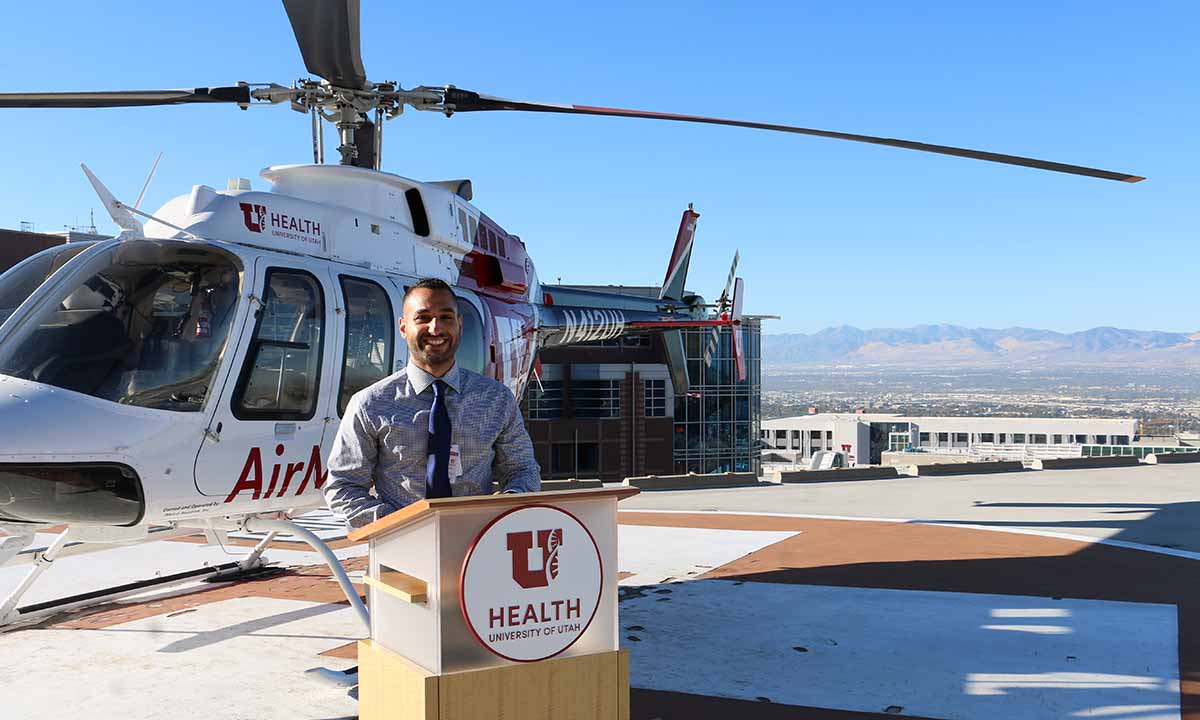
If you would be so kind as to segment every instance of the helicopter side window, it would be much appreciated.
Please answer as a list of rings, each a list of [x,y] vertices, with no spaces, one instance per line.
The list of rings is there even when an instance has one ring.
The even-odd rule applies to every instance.
[[[466,212],[461,208],[458,210],[459,222],[462,232],[474,245],[478,246],[478,238],[470,234],[469,224]]]
[[[458,298],[459,312],[463,322],[460,342],[456,355],[456,365],[481,374],[485,364],[485,341],[481,317],[475,307],[467,300]]]
[[[130,241],[111,248],[90,259],[78,275],[83,281],[70,284],[45,300],[27,324],[29,330],[13,337],[0,357],[0,374],[22,378],[128,405],[176,411],[200,411],[223,352],[238,298],[241,269],[236,259],[224,251],[182,243],[158,241]]]
[[[313,417],[317,404],[323,345],[324,295],[319,281],[310,273],[299,270],[268,269],[263,303],[256,313],[256,326],[233,401],[234,416],[240,419],[266,419],[305,420]]]
[[[93,243],[73,243],[51,247],[32,256],[14,266],[0,276],[0,325],[4,322],[41,284],[69,260]]]
[[[339,394],[338,415],[342,415],[353,394],[391,374],[394,334],[394,319],[392,306],[387,294],[377,283],[363,279],[341,276],[341,285],[346,304],[344,361]]]

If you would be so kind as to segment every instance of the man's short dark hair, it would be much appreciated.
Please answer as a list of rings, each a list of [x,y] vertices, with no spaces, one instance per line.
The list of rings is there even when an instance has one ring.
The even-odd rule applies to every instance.
[[[407,288],[402,299],[402,303],[406,302],[409,295],[416,289],[427,289],[437,291],[443,290],[454,294],[451,286],[443,280],[436,278],[422,278]]]

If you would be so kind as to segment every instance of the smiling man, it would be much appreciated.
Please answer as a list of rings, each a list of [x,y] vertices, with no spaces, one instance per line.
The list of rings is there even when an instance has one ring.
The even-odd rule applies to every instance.
[[[399,328],[410,350],[406,368],[356,393],[348,404],[329,457],[329,479],[323,489],[330,508],[356,528],[423,498],[487,494],[495,488],[504,492],[532,492],[540,489],[540,471],[514,395],[503,384],[455,365],[455,356],[463,329],[457,299],[448,285],[439,279],[423,279],[411,286],[405,294]]]

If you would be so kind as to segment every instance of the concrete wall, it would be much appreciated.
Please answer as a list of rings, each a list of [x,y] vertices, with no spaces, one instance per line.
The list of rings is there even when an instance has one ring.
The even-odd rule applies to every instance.
[[[881,457],[882,464],[889,466],[907,466],[918,462],[922,464],[961,464],[969,461],[970,457],[965,454],[954,454],[930,452],[911,453],[884,451]]]
[[[1026,470],[1020,461],[997,461],[995,462],[977,462],[934,464],[923,464],[915,466],[917,476],[942,476],[995,473],[1021,471]]]
[[[860,467],[814,471],[780,471],[775,473],[776,481],[784,484],[847,481],[892,478],[900,477],[900,472],[894,467],[881,467],[859,466]]]
[[[591,490],[604,487],[604,484],[598,480],[542,480],[542,490]]]
[[[625,480],[624,485],[636,487],[644,491],[663,490],[679,490],[770,485],[774,483],[761,483],[755,473],[724,473],[722,474],[696,474],[632,477]]]
[[[1196,463],[1200,462],[1200,453],[1164,453],[1162,454],[1153,454],[1146,456],[1145,461],[1150,464],[1187,463]]]
[[[1089,457],[1046,459],[1033,459],[1032,464],[1032,469],[1039,470],[1071,469],[1135,466],[1141,464],[1136,456],[1109,456],[1107,457]]]

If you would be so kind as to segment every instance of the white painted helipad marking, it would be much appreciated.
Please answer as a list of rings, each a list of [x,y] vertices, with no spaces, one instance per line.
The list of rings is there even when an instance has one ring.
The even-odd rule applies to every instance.
[[[618,571],[635,573],[622,581],[620,585],[637,585],[659,583],[671,580],[687,580],[798,534],[794,531],[754,531],[627,525],[618,525]]]
[[[972,695],[1002,695],[1031,688],[1080,689],[1093,690],[1119,688],[1130,688],[1144,690],[1157,690],[1165,685],[1160,678],[1140,676],[1127,676],[1099,673],[1083,673],[1051,672],[1049,673],[1017,674],[973,674],[968,677],[965,692]]]
[[[1142,705],[1138,706],[1119,706],[1091,708],[1077,713],[1072,717],[1111,718],[1118,720],[1167,720],[1178,716],[1178,711],[1171,706],[1163,705]]]
[[[50,629],[30,630],[0,635],[0,683],[4,699],[4,717],[26,720],[56,720],[63,717],[116,718],[123,720],[211,720],[215,718],[337,718],[357,715],[356,703],[341,690],[315,681],[303,672],[319,664],[342,670],[354,661],[317,657],[319,653],[361,636],[361,626],[353,611],[344,606],[265,598],[237,598],[197,607],[194,611],[143,619],[98,630]]]
[[[982,629],[1021,632],[1025,632],[1039,634],[1067,634],[1073,631],[1069,626],[1047,625],[1010,625],[984,625]]]
[[[991,611],[991,617],[996,618],[1048,618],[1069,617],[1070,613],[1064,609],[1058,608],[996,608]]]
[[[620,602],[622,648],[631,651],[633,685],[638,687],[748,699],[764,697],[778,703],[878,713],[897,705],[906,714],[948,718],[1040,720],[1150,710],[1138,720],[1180,718],[1177,609],[1169,605],[992,595],[813,586],[719,580],[701,580],[646,589],[645,594]],[[997,615],[1020,618],[1020,625],[1062,628],[1049,633],[1011,632],[1012,627],[996,627]]]

